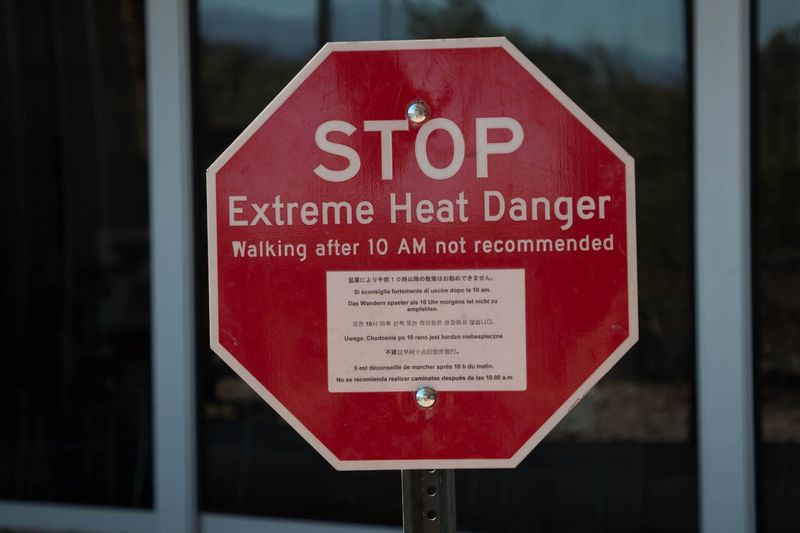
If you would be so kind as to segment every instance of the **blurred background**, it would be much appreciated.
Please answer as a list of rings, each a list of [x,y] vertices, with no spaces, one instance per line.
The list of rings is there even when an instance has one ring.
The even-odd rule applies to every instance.
[[[199,512],[286,518],[309,524],[401,525],[400,482],[397,472],[336,472],[208,349],[204,171],[326,41],[506,36],[636,159],[641,341],[516,470],[458,471],[458,525],[466,531],[694,532],[700,530],[695,366],[694,135],[692,1],[401,0],[197,0],[190,3],[193,188],[195,251],[197,499]],[[146,65],[146,21],[144,0],[4,0],[0,5],[0,129],[5,200],[0,210],[2,370],[0,374],[0,498],[4,502],[48,502],[146,510],[154,507],[153,383]],[[751,15],[751,180],[756,494],[760,532],[800,532],[800,347],[800,4],[794,0],[753,0]]]

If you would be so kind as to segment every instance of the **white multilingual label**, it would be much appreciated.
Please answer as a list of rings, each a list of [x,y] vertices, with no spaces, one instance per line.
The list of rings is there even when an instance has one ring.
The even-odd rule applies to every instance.
[[[327,272],[327,320],[328,386],[330,392],[381,392],[414,390],[422,386],[430,386],[439,391],[526,390],[525,274],[523,269],[470,269],[466,270],[344,271]]]

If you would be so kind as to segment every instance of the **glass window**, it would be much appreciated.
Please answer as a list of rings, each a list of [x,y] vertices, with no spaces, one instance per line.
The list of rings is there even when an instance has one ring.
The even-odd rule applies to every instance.
[[[0,144],[3,148],[3,206],[0,210],[0,288],[2,299],[3,370],[0,374],[0,498],[56,501],[143,507],[152,505],[151,411],[148,219],[143,1],[127,0],[112,2],[98,0],[77,3],[48,1],[4,2],[0,11]]]
[[[754,285],[756,322],[755,335],[758,432],[758,469],[760,530],[767,532],[800,531],[800,425],[800,270],[800,91],[800,3],[790,0],[762,0],[757,3],[754,63],[753,122],[754,178],[753,189]]]
[[[203,511],[297,517],[353,522],[400,523],[400,474],[392,472],[338,474],[323,459],[208,348],[207,297],[207,279],[198,271],[198,345],[201,356],[198,364],[199,442],[200,504]],[[326,10],[321,11],[317,0],[283,2],[200,0],[197,4],[198,43],[196,47],[198,116],[193,117],[197,128],[197,169],[206,169],[328,39],[324,21]],[[202,172],[197,172],[195,214],[201,227],[205,227],[205,183]],[[206,235],[198,235],[197,266],[206,265]]]
[[[465,530],[540,531],[696,531],[698,527],[696,446],[694,427],[694,390],[692,126],[686,3],[672,0],[634,3],[626,1],[558,3],[516,0],[476,1],[342,0],[286,4],[251,1],[200,0],[198,4],[198,168],[207,168],[329,36],[331,40],[403,39],[505,35],[636,158],[641,341],[516,470],[459,471],[457,475],[458,525]],[[201,439],[202,510],[395,525],[401,522],[400,482],[397,472],[336,473],[207,348],[206,316],[199,311]],[[204,225],[205,182],[197,172],[197,227]],[[273,27],[292,34],[279,44],[267,41]],[[205,244],[198,243],[198,265],[205,264]],[[200,275],[198,302],[206,299],[204,280]]]

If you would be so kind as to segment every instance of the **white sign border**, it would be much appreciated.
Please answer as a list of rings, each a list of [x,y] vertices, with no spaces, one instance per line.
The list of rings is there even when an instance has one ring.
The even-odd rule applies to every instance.
[[[520,51],[504,37],[481,38],[428,40],[346,42],[327,43],[217,159],[207,170],[207,202],[210,342],[212,350],[222,359],[264,400],[337,470],[453,469],[514,468],[521,462],[638,340],[638,298],[636,248],[634,159],[548,78]],[[271,393],[220,344],[219,334],[216,206],[216,175],[225,164],[332,52],[440,49],[457,49],[461,48],[502,48],[514,59],[612,152],[624,163],[626,171],[626,224],[627,236],[629,336],[510,458],[501,459],[409,460],[376,460],[356,461],[339,459]]]

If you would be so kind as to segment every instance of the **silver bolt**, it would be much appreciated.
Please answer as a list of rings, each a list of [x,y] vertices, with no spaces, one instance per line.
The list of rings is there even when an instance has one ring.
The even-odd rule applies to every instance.
[[[412,123],[419,124],[429,118],[430,110],[427,104],[422,100],[416,100],[409,104],[407,111],[407,117]]]
[[[435,390],[429,387],[423,387],[416,391],[415,397],[417,402],[420,407],[425,408],[429,408],[433,407],[436,402],[437,394]]]

